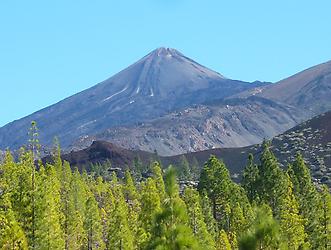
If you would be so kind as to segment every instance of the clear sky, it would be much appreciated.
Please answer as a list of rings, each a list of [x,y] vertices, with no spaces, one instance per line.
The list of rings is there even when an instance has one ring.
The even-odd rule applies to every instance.
[[[311,66],[331,59],[331,0],[279,0],[275,1],[257,0],[133,0],[95,0],[57,0],[51,1],[39,0],[1,0],[0,8],[0,126],[29,114],[89,87],[113,75],[154,49],[161,46],[175,48],[202,64],[217,71],[230,78],[251,81],[257,80],[276,81]]]

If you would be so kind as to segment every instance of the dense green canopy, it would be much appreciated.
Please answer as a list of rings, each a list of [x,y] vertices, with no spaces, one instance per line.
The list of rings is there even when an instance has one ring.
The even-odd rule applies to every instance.
[[[176,168],[170,166],[164,171],[158,162],[138,169],[146,169],[150,174],[148,178],[143,178],[133,170],[125,172],[124,178],[117,177],[115,173],[110,174],[106,171],[91,172],[72,170],[68,162],[62,162],[59,148],[54,151],[54,163],[43,165],[38,159],[38,142],[33,134],[30,150],[22,150],[18,161],[14,161],[13,157],[7,152],[4,162],[0,164],[0,249],[7,249],[179,249],[204,249],[208,250],[233,249],[331,249],[331,197],[328,188],[313,185],[308,168],[299,154],[286,170],[281,169],[276,158],[266,142],[259,164],[254,164],[253,155],[249,156],[248,164],[243,173],[242,184],[234,183],[225,164],[212,155],[202,168],[198,186],[180,186],[176,176]],[[190,177],[188,162],[183,158],[181,163],[186,169],[180,175],[180,179],[185,179],[186,173]]]

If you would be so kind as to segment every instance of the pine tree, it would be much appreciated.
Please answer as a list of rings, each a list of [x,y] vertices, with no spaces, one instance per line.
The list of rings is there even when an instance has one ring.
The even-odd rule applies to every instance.
[[[28,245],[34,247],[35,239],[35,201],[34,203],[35,195],[35,180],[34,175],[35,167],[33,157],[31,152],[25,152],[22,148],[20,155],[20,159],[19,163],[15,165],[13,162],[15,169],[12,173],[13,180],[12,184],[11,197],[11,201],[13,210],[16,216],[16,219],[23,230],[28,240]]]
[[[108,236],[108,249],[114,249],[129,250],[134,249],[134,237],[130,229],[128,218],[129,210],[123,194],[122,186],[118,182],[115,172],[112,178],[112,189],[115,201],[115,207],[110,224]]]
[[[27,240],[23,231],[16,219],[11,205],[10,198],[10,191],[11,193],[10,187],[5,179],[5,171],[9,169],[4,170],[3,166],[0,165],[0,249],[28,249]]]
[[[252,202],[258,200],[259,179],[259,170],[256,164],[254,164],[254,158],[252,154],[249,154],[249,156],[248,163],[243,172],[242,185],[245,190],[247,194],[248,199]]]
[[[286,183],[283,171],[282,171],[276,158],[270,149],[270,142],[264,142],[263,147],[263,152],[260,159],[261,164],[258,166],[259,170],[259,182],[258,194],[262,202],[266,203],[271,207],[274,214],[278,220],[280,213],[280,208],[279,203],[282,196],[286,189]]]
[[[35,199],[37,186],[36,188],[36,172],[35,163],[37,160],[39,164],[40,162],[40,150],[41,146],[39,142],[39,130],[35,121],[31,121],[31,126],[29,130],[29,152],[30,152],[32,156],[30,157],[31,177],[31,188],[30,192],[31,206],[31,226],[30,239],[32,247],[33,249],[35,246],[35,241],[36,221],[36,204]]]
[[[100,212],[99,209],[98,204],[93,195],[91,195],[88,199],[86,203],[86,208],[84,225],[85,231],[87,235],[87,248],[88,250],[99,249],[105,249],[105,246],[103,240],[102,228]]]
[[[213,216],[212,207],[211,209],[210,201],[205,191],[201,191],[203,192],[201,194],[200,192],[202,213],[204,217],[204,220],[206,224],[208,232],[212,235],[214,239],[216,239],[218,235],[217,234],[218,232],[217,223]]]
[[[331,249],[331,198],[330,191],[327,186],[323,186],[321,195],[322,201],[322,208],[323,212],[321,221],[323,233],[321,244],[324,248],[325,249]]]
[[[200,198],[199,194],[195,189],[191,188],[186,188],[184,192],[183,198],[186,204],[188,214],[190,222],[190,226],[193,231],[193,233],[198,240],[200,245],[205,247],[207,249],[215,249],[215,244],[214,240],[212,236],[208,231],[207,227],[205,223],[204,218],[202,211]]]
[[[95,184],[93,187],[93,192],[97,202],[99,203],[100,208],[100,212],[103,229],[103,240],[108,246],[108,235],[112,221],[112,217],[115,209],[115,201],[109,182],[104,181],[102,177],[98,177],[95,182]]]
[[[60,206],[61,204],[61,210],[63,214],[63,218],[61,218],[61,225],[64,233],[65,239],[65,249],[69,249],[70,241],[71,238],[73,237],[71,224],[74,223],[74,219],[75,213],[72,194],[71,189],[72,174],[70,166],[68,162],[64,162],[63,166],[62,163],[60,159],[57,159],[57,162],[55,166],[57,174],[60,175],[60,183],[61,201]]]
[[[63,234],[60,223],[61,219],[60,202],[60,186],[58,182],[56,173],[54,169],[50,166],[46,174],[46,172],[43,166],[41,166],[37,178],[36,203],[35,245],[33,246],[37,249],[64,249],[64,239]]]
[[[216,243],[216,249],[219,250],[231,250],[232,248],[232,247],[230,243],[227,235],[225,231],[223,230],[221,230],[219,234],[219,236]]]
[[[199,182],[198,187],[200,193],[205,190],[212,204],[213,216],[218,221],[225,220],[228,215],[229,205],[228,201],[230,190],[231,181],[229,172],[225,166],[223,162],[219,161],[215,156],[211,156],[205,164],[201,173]]]
[[[59,141],[57,137],[55,137],[53,143],[53,148],[51,153],[53,161],[53,165],[57,173],[59,179],[60,177],[61,179],[62,171],[62,166],[63,164],[61,156],[61,150]]]
[[[169,250],[174,249],[200,249],[196,240],[188,224],[189,224],[184,202],[180,199],[179,194],[179,190],[176,181],[175,171],[173,167],[169,167],[166,173],[165,182],[166,194],[166,198],[163,202],[161,212],[156,215],[153,227],[151,239],[150,240],[147,249],[165,249]]]
[[[293,193],[293,185],[287,173],[286,175],[287,189],[280,203],[281,210],[280,215],[280,225],[283,237],[286,239],[288,249],[299,249],[304,248],[304,244],[306,236],[304,230],[304,221],[299,214],[298,204],[295,197]]]
[[[236,184],[231,180],[229,172],[223,162],[219,161],[215,156],[211,156],[205,165],[201,173],[198,189],[201,193],[206,192],[211,202],[214,217],[218,223],[218,228],[223,229],[227,232],[231,244],[236,246],[236,235],[240,234],[247,226],[252,216],[251,206],[243,188]]]
[[[70,196],[73,200],[74,212],[73,216],[70,216],[67,238],[68,239],[67,243],[68,249],[81,249],[87,240],[87,238],[84,227],[85,215],[85,207],[88,197],[88,188],[82,177],[76,168],[72,176],[72,180],[70,184],[70,190],[71,194]]]
[[[155,180],[156,186],[158,190],[158,192],[160,196],[162,202],[165,197],[165,186],[163,178],[162,170],[161,166],[159,162],[154,162],[152,167],[153,179]]]
[[[27,241],[23,231],[15,219],[13,211],[10,209],[8,209],[4,211],[0,211],[0,248],[3,249],[28,249]]]
[[[253,211],[250,203],[247,197],[245,190],[239,185],[233,182],[230,186],[230,191],[229,198],[231,211],[230,218],[229,223],[230,221],[229,229],[234,233],[239,235],[240,234],[246,229],[251,222],[253,218]]]
[[[138,217],[139,219],[139,214],[141,209],[140,198],[136,189],[135,184],[132,178],[131,174],[128,170],[125,172],[125,176],[124,180],[125,182],[123,188],[124,195],[126,202],[128,205],[128,218],[130,230],[133,235],[135,240],[134,245],[139,245],[140,243],[140,239],[139,235],[141,231],[141,228],[139,228]]]
[[[284,249],[280,241],[280,235],[278,223],[276,221],[273,217],[271,208],[267,205],[261,205],[261,207],[255,208],[255,217],[251,225],[247,230],[240,238],[238,243],[239,249],[244,250],[267,249]]]
[[[142,174],[144,174],[148,172],[148,167],[144,165],[139,155],[138,155],[134,158],[133,162],[133,166],[135,171],[134,170],[135,175],[135,179],[138,180],[142,177]]]
[[[321,240],[323,233],[322,226],[320,222],[322,214],[322,203],[320,195],[312,181],[312,179],[309,170],[300,154],[297,154],[296,159],[289,167],[287,171],[290,177],[293,184],[293,189],[294,193],[297,198],[299,205],[299,212],[305,221],[305,231],[307,234],[307,239],[309,244],[311,248],[315,249],[319,249],[323,247],[321,244]]]
[[[237,202],[235,203],[231,203],[230,207],[229,220],[228,231],[232,233],[232,235],[237,235],[241,233],[245,229],[246,223],[246,222],[243,210],[239,203]]]
[[[135,184],[132,178],[131,174],[129,170],[128,169],[125,173],[124,184],[123,190],[125,198],[127,202],[131,201],[131,202],[139,199],[139,196],[136,189]]]
[[[80,248],[83,244],[82,239],[84,234],[83,229],[83,221],[82,214],[76,211],[74,201],[74,193],[72,189],[73,175],[70,166],[68,162],[62,162],[60,144],[57,138],[54,138],[53,149],[52,153],[53,163],[54,168],[61,185],[60,189],[61,191],[61,211],[63,215],[61,219],[61,228],[64,233],[65,245],[65,249],[75,249]]]
[[[160,212],[161,208],[160,196],[159,196],[157,188],[154,179],[149,178],[141,184],[141,195],[140,199],[141,207],[141,211],[139,215],[139,224],[143,231],[140,232],[141,244],[142,246],[146,246],[146,243],[150,240],[153,223],[153,220],[156,214]]]

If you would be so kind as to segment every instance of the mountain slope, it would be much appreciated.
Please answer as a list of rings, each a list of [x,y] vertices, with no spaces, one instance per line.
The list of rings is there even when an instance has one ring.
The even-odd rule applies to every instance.
[[[273,138],[271,146],[274,153],[279,160],[282,166],[285,167],[294,160],[295,154],[299,152],[302,154],[311,171],[314,181],[317,183],[327,184],[331,189],[331,111],[329,111],[304,122],[285,132]],[[232,172],[238,174],[244,167],[246,163],[248,154],[252,153],[257,161],[260,158],[261,148],[259,144],[241,148],[233,148],[215,149],[192,153],[186,155],[188,159],[196,158],[199,162],[203,162],[207,160],[210,154],[213,154],[220,158],[223,158]],[[174,162],[176,158],[170,156],[171,161]]]
[[[58,136],[62,144],[65,148],[80,136],[97,134],[111,127],[136,124],[165,115],[175,110],[212,100],[218,100],[253,87],[261,85],[260,83],[251,84],[227,79],[221,75],[193,61],[174,49],[161,48],[152,52],[131,66],[112,77],[91,88],[70,97],[60,102],[19,120],[8,124],[0,129],[0,148],[7,148],[16,149],[27,141],[27,130],[32,120],[36,121],[40,129],[40,140],[47,145],[51,144],[54,136]]]
[[[289,107],[261,98],[252,97],[244,100],[240,99],[206,105],[200,105],[188,108],[177,112],[173,112],[158,119],[134,126],[120,127],[110,128],[100,134],[84,137],[77,141],[72,148],[76,150],[84,148],[88,146],[95,140],[105,140],[110,141],[122,147],[135,150],[143,150],[153,152],[155,149],[160,155],[167,156],[182,153],[198,151],[221,147],[240,147],[255,144],[260,142],[265,138],[271,138],[275,135],[279,134],[296,125],[301,120],[295,115],[299,114]]]
[[[296,153],[300,151],[311,170],[312,175],[315,182],[326,184],[331,188],[331,111],[315,117],[298,125],[273,139],[271,144],[272,150],[279,160],[282,166],[285,167],[293,160]],[[133,162],[136,157],[140,158],[144,164],[148,164],[151,159],[153,159],[153,154],[144,151],[120,149],[109,142],[95,141],[90,147],[64,155],[64,158],[76,166],[88,166],[92,163],[102,163],[107,160],[111,160],[113,167],[133,166]],[[188,161],[192,163],[196,160],[201,167],[207,161],[211,154],[216,156],[224,161],[234,177],[238,177],[246,164],[249,152],[253,154],[257,163],[260,156],[261,150],[261,145],[257,144],[248,147],[228,148],[220,148],[184,154]],[[179,164],[182,155],[175,155],[177,156],[159,157],[164,166]]]
[[[305,111],[306,118],[311,118],[311,117],[331,110],[331,61],[328,61],[305,70],[285,79],[273,84],[246,91],[247,96],[255,95],[289,105]],[[238,94],[243,96],[243,93]]]
[[[226,97],[220,102],[211,101],[198,106],[194,106],[174,112],[157,119],[139,125],[110,128],[100,134],[92,135],[82,138],[75,143],[73,147],[77,149],[88,146],[94,140],[102,139],[112,141],[123,147],[151,151],[156,150],[162,155],[172,155],[220,147],[240,147],[259,143],[265,138],[269,139],[283,132],[304,121],[324,112],[331,110],[331,60],[298,73],[277,83],[261,85],[238,92],[233,95]]]

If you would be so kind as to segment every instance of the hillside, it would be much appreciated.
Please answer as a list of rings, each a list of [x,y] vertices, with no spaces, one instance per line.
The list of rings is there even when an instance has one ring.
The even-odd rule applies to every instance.
[[[318,65],[310,68],[274,84],[265,87],[258,95],[297,107],[311,114],[318,114],[331,110],[331,104],[330,100],[331,94],[331,61]]]
[[[282,167],[285,167],[294,160],[294,157],[297,152],[300,152],[311,169],[311,172],[315,182],[326,184],[331,188],[331,112],[328,112],[315,117],[273,138],[272,143],[272,150],[280,162]],[[229,168],[232,173],[237,174],[242,170],[246,163],[248,154],[252,153],[257,161],[258,160],[261,150],[260,144],[242,148],[233,148],[215,149],[199,152],[187,154],[186,156],[189,160],[195,158],[201,163],[207,160],[211,154],[215,155],[219,158],[222,158]],[[167,160],[173,161],[179,158],[167,158]]]
[[[101,164],[106,162],[110,162],[112,167],[117,168],[122,168],[129,167],[131,168],[136,157],[142,159],[144,164],[147,164],[153,159],[154,155],[153,153],[142,151],[134,151],[121,148],[111,143],[103,141],[96,141],[91,144],[91,146],[79,151],[74,151],[70,153],[62,155],[62,159],[68,161],[73,166],[79,167],[81,170],[83,166],[86,170],[90,170],[90,166],[93,164]],[[51,157],[46,157],[43,161],[51,161]]]
[[[234,147],[239,147],[251,145],[259,143],[265,138],[270,138],[291,128],[299,122],[301,117],[299,112],[295,113],[292,107],[281,105],[265,99],[253,97],[245,100],[239,99],[233,99],[226,102],[220,102],[207,105],[198,105],[181,110],[150,121],[133,126],[126,126],[110,128],[102,133],[92,136],[86,136],[75,142],[72,148],[76,150],[84,148],[88,146],[95,140],[106,140],[122,147],[134,150],[141,150],[153,152],[155,149],[161,156],[166,156],[175,155],[180,153],[193,152],[215,148]]]
[[[280,103],[289,105],[298,109],[299,110],[304,110],[303,117],[305,119],[315,115],[321,114],[330,110],[331,106],[330,98],[331,96],[331,61],[329,61],[309,68],[273,84],[262,86],[239,93],[227,98],[245,98],[253,96],[257,96]]]
[[[331,112],[327,112],[301,124],[272,139],[272,149],[279,160],[282,167],[286,167],[288,163],[292,161],[297,152],[301,152],[310,167],[315,182],[328,184],[331,188]],[[63,158],[69,161],[72,165],[89,167],[90,163],[102,163],[109,159],[113,167],[118,167],[125,166],[132,167],[135,158],[139,157],[144,164],[148,164],[152,159],[155,159],[155,155],[149,152],[128,150],[120,148],[108,142],[96,141],[86,149],[64,155]],[[201,167],[210,155],[214,155],[223,160],[226,164],[233,176],[237,178],[245,166],[247,161],[247,157],[249,153],[253,154],[257,163],[260,155],[261,149],[259,144],[251,146],[238,148],[221,148],[189,153],[184,155],[190,163],[196,160]],[[178,156],[159,157],[165,167],[170,164],[178,165],[183,155],[176,155]]]

